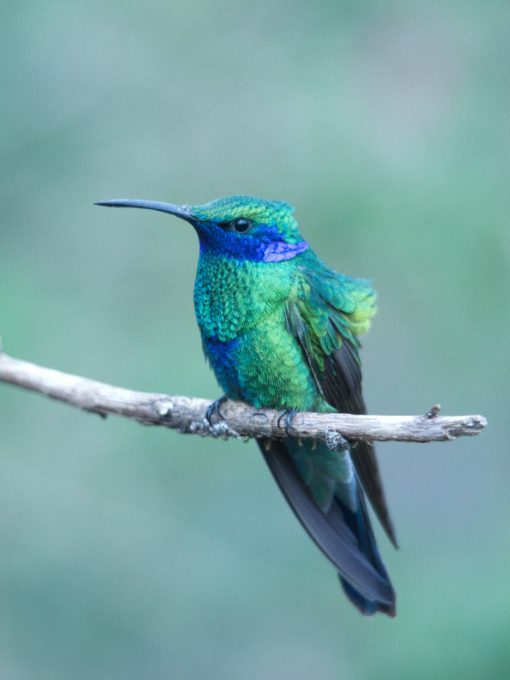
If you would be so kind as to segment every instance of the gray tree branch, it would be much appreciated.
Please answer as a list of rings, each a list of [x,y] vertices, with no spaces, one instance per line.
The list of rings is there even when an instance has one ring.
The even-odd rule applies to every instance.
[[[220,407],[222,419],[215,416],[211,426],[206,419],[206,412],[211,403],[204,399],[133,391],[47,368],[11,357],[0,351],[0,381],[43,394],[89,412],[104,416],[112,414],[132,419],[144,424],[165,426],[183,433],[192,433],[204,436],[227,437],[234,436],[260,438],[264,437],[283,438],[287,436],[281,412],[268,409],[256,409],[242,402],[228,401]],[[291,421],[291,436],[326,442],[331,449],[341,448],[346,438],[350,440],[385,441],[391,440],[421,442],[444,441],[478,434],[488,423],[481,415],[438,417],[439,407],[435,406],[424,416],[391,416],[332,414],[304,412],[297,413]]]

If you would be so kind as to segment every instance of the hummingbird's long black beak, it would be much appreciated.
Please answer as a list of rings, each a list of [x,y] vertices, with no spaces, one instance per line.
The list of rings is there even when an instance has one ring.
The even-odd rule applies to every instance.
[[[113,199],[111,200],[95,202],[95,205],[110,207],[117,207],[140,208],[159,211],[171,214],[181,218],[192,223],[197,221],[188,206],[172,204],[163,202],[142,200],[130,199]]]

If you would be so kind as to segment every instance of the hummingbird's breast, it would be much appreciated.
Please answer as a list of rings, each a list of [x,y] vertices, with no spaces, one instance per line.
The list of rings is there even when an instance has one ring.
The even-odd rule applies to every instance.
[[[277,310],[284,308],[292,288],[294,269],[290,262],[268,264],[263,262],[241,261],[205,251],[200,256],[194,290],[195,311],[198,323],[204,338],[213,337],[226,343],[262,323]]]
[[[268,263],[241,262],[207,254],[200,257],[194,293],[196,315],[202,336],[204,351],[224,392],[231,398],[241,399],[258,407],[308,409],[314,407],[319,395],[305,358],[297,341],[288,329],[286,321],[286,305],[293,286],[295,270],[291,262]]]

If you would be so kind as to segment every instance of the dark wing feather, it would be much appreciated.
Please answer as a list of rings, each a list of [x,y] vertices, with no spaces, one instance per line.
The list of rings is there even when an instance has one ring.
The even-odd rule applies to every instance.
[[[374,310],[373,302],[375,297],[373,292],[366,282],[336,275],[328,269],[313,271],[302,269],[301,285],[297,288],[295,297],[290,299],[287,308],[287,324],[302,347],[317,385],[327,402],[341,413],[364,414],[366,410],[362,395],[362,377],[358,352],[359,342],[355,334],[364,331]],[[372,443],[360,442],[352,448],[351,456],[362,485],[380,521],[392,543],[397,546],[396,537],[386,501],[378,464]]]
[[[367,413],[362,395],[361,386],[361,371],[359,363],[355,359],[355,351],[350,341],[345,339],[340,348],[332,353],[326,361],[325,378],[323,388],[326,400],[340,412],[344,413],[361,414]],[[358,442],[351,450],[351,456],[362,485],[381,523],[392,543],[397,547],[397,541],[394,529],[387,505],[378,463],[373,445],[368,442]],[[336,380],[330,378],[335,374]]]

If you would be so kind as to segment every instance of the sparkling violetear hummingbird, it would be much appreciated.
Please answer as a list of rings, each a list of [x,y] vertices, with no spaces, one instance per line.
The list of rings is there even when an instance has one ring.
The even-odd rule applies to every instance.
[[[284,202],[263,200],[246,196],[232,196],[197,206],[178,205],[149,201],[121,199],[99,202],[103,206],[144,208],[170,213],[192,224],[199,236],[200,252],[194,291],[195,310],[205,353],[227,398],[242,400],[258,408],[273,408],[288,413],[298,410],[325,412],[365,413],[361,384],[358,336],[368,330],[375,308],[375,294],[368,281],[334,273],[316,255],[300,234],[292,206]],[[395,615],[395,593],[377,548],[365,501],[366,493],[390,540],[396,543],[373,447],[365,442],[336,452],[324,445],[289,438],[281,441],[263,440],[258,443],[266,461],[285,498],[312,539],[337,570],[346,595],[363,614],[383,613]]]

